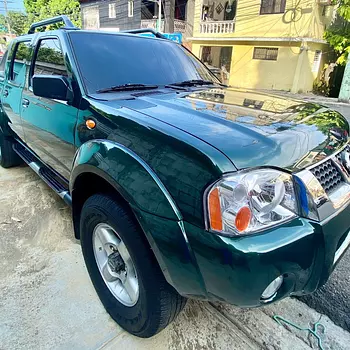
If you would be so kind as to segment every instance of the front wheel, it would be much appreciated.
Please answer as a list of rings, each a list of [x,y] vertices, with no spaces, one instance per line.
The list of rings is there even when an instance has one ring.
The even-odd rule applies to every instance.
[[[186,299],[180,296],[166,281],[140,228],[131,213],[119,204],[113,197],[102,194],[96,194],[89,198],[85,203],[82,209],[80,221],[80,233],[82,249],[86,265],[93,284],[100,299],[110,316],[123,328],[133,335],[146,338],[154,335],[163,329],[172,322],[185,305]]]

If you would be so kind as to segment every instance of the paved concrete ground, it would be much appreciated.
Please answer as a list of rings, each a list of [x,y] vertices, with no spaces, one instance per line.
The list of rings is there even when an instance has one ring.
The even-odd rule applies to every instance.
[[[327,283],[321,289],[310,295],[299,298],[304,302],[316,310],[328,316],[338,325],[349,331],[350,331],[350,254],[350,250],[348,250],[343,258],[338,265]]]
[[[147,349],[151,350],[164,349],[275,349],[305,349],[316,348],[314,340],[307,332],[300,332],[291,327],[285,328],[274,321],[272,316],[278,314],[306,328],[318,320],[327,327],[323,336],[325,349],[349,349],[350,334],[334,324],[327,316],[323,316],[297,300],[288,299],[264,308],[249,310],[244,310],[227,305],[191,301],[173,324],[158,335],[150,339],[140,339],[130,336],[112,321],[97,298],[86,271],[80,249],[79,242],[74,239],[69,208],[26,166],[7,170],[0,168],[0,350],[17,349],[23,350],[52,349]]]

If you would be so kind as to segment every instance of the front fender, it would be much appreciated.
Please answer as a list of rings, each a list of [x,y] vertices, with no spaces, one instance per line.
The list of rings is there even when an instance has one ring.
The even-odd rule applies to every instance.
[[[183,228],[183,218],[172,197],[155,172],[135,153],[121,144],[107,140],[91,140],[82,145],[77,152],[74,162],[70,180],[70,193],[73,193],[75,181],[84,173],[94,173],[110,183],[131,206],[150,244],[161,269],[166,279],[180,294],[196,296],[201,298],[205,297],[205,289],[197,263]]]
[[[131,205],[151,214],[174,220],[182,220],[182,216],[173,199],[168,191],[156,174],[139,156],[129,149],[124,146],[113,141],[96,139],[86,142],[79,149],[76,155],[74,162],[70,180],[70,192],[72,193],[76,179],[82,174],[88,172],[93,173],[100,176],[110,183],[120,194]]]

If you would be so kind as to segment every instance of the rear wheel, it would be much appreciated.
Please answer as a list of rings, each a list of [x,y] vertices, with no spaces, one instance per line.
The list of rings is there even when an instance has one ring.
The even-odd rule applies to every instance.
[[[119,325],[130,333],[140,337],[150,337],[159,332],[172,322],[185,305],[186,299],[180,296],[166,281],[140,228],[131,213],[119,204],[113,197],[102,194],[96,194],[89,198],[85,203],[82,209],[80,223],[80,234],[83,253],[89,274],[99,297],[107,311]]]
[[[21,159],[15,152],[12,147],[13,146],[13,142],[6,138],[0,130],[0,165],[4,168],[9,168],[21,164]]]

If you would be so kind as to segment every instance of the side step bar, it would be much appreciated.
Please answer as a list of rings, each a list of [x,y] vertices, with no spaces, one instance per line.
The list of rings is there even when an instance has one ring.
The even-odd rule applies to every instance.
[[[23,145],[17,142],[13,144],[14,151],[18,154],[45,183],[50,187],[70,206],[72,205],[72,199],[68,189],[68,184],[66,180],[61,177],[53,171],[41,163],[39,159]]]

